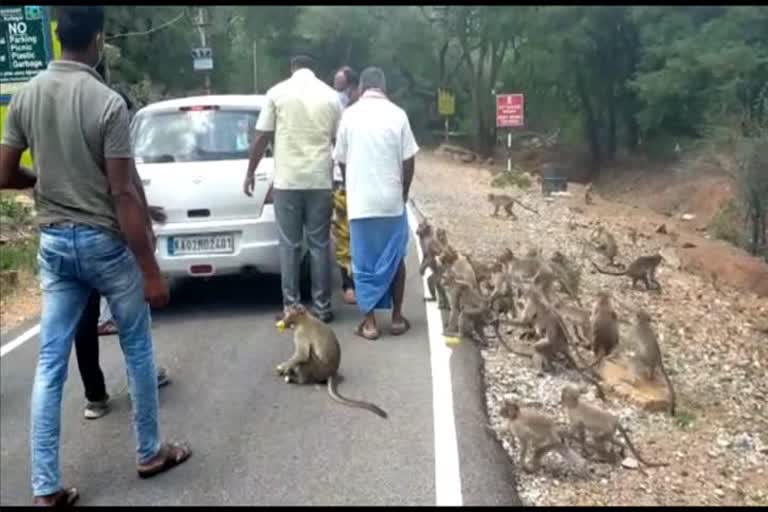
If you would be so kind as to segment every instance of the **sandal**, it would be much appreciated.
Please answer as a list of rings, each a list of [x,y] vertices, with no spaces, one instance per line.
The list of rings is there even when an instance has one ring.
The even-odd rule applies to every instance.
[[[390,329],[390,334],[394,336],[399,336],[406,333],[411,327],[409,321],[404,317],[402,323],[393,323]]]
[[[113,320],[108,320],[98,326],[98,336],[107,336],[119,334],[117,328]]]
[[[79,491],[75,488],[70,488],[68,489],[61,489],[52,495],[46,496],[39,496],[34,498],[33,503],[35,506],[66,507],[71,507],[79,498]]]
[[[366,331],[364,328],[365,320],[360,324],[359,324],[355,331],[355,334],[370,341],[378,340],[380,334],[377,328],[372,331]]]
[[[187,443],[172,442],[174,443],[163,443],[155,459],[162,456],[162,462],[159,464],[139,464],[138,474],[140,478],[145,479],[150,478],[159,474],[167,471],[185,462],[192,454],[191,449]]]

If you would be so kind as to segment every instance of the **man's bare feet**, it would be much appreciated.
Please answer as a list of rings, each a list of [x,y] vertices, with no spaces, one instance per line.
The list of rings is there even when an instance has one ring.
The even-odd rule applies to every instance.
[[[356,299],[354,289],[350,288],[344,290],[343,297],[344,302],[349,305],[353,305],[356,304]]]

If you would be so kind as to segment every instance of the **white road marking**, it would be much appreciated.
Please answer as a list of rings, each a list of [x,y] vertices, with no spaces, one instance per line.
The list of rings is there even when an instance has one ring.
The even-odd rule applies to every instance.
[[[38,334],[39,334],[40,330],[40,324],[37,324],[19,336],[15,339],[5,344],[0,347],[0,358],[4,356]]]
[[[463,501],[458,446],[455,422],[450,361],[452,349],[445,344],[442,334],[442,317],[436,302],[425,302],[428,327],[432,381],[433,409],[433,428],[435,463],[435,484],[436,506],[463,506]],[[419,222],[409,204],[407,208],[410,227],[415,237],[419,261],[424,257],[415,232]],[[428,296],[427,278],[429,274],[429,269],[423,278],[424,296]]]

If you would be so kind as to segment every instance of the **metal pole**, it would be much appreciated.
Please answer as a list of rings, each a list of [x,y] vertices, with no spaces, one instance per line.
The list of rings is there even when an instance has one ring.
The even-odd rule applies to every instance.
[[[511,172],[512,168],[511,163],[511,139],[512,141],[511,129],[508,130],[507,139],[507,172]]]
[[[258,95],[258,46],[257,41],[255,38],[252,45],[253,61],[253,83],[254,93]]]
[[[446,116],[444,126],[445,124],[445,143],[448,144],[449,142],[449,118],[447,117]]]
[[[201,43],[201,48],[207,48],[206,34],[205,23],[205,14],[204,9],[201,5],[198,12],[198,27],[200,35]],[[204,76],[204,85],[206,94],[211,95],[210,73],[207,69]]]

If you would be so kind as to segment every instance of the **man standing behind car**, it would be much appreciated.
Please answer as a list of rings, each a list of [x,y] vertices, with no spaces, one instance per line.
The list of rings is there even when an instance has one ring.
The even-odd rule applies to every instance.
[[[303,239],[306,234],[311,266],[312,296],[312,313],[325,322],[333,321],[331,306],[331,279],[330,230],[332,210],[332,146],[341,115],[341,108],[336,91],[315,76],[312,71],[313,59],[298,55],[291,60],[291,77],[269,89],[256,126],[256,135],[250,150],[250,157],[244,185],[244,193],[251,197],[254,187],[255,171],[269,143],[274,139],[274,209],[279,232],[282,294],[284,308],[301,303],[299,283]]]

